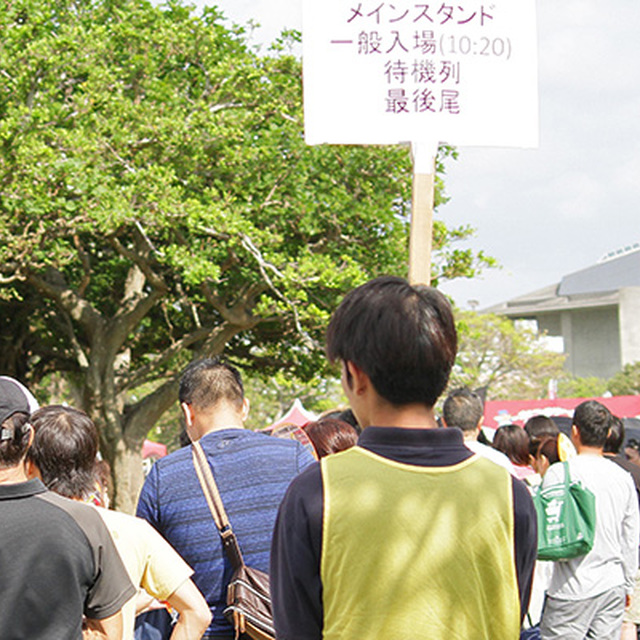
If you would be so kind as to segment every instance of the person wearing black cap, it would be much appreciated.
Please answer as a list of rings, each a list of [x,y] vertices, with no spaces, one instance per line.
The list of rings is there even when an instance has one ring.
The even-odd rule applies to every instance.
[[[4,640],[46,640],[59,639],[80,640],[83,636],[83,614],[85,629],[109,640],[120,639],[122,634],[121,607],[135,592],[109,534],[99,515],[90,507],[61,497],[47,490],[39,479],[28,480],[26,454],[33,440],[33,430],[29,422],[31,403],[20,384],[3,376],[0,380],[0,594],[0,636]]]

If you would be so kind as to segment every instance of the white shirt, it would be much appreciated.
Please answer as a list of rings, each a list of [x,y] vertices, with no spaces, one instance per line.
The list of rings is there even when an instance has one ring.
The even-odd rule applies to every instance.
[[[569,461],[571,480],[578,480],[595,495],[596,515],[596,527],[593,549],[584,556],[565,561],[555,562],[548,594],[553,597],[566,600],[580,600],[596,596],[624,584],[627,595],[632,593],[638,564],[638,545],[640,538],[640,530],[637,493],[630,474],[614,463],[601,456],[593,454],[581,454]],[[561,463],[551,465],[544,478],[543,487],[564,481],[564,469]]]
[[[515,471],[511,462],[507,456],[498,450],[483,444],[475,440],[465,440],[464,444],[469,449],[478,455],[484,457],[508,470],[511,475],[515,475]]]

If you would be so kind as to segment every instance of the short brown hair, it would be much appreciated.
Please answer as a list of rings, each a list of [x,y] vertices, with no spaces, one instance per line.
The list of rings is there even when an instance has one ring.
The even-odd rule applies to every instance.
[[[98,436],[96,427],[87,414],[77,409],[60,405],[51,405],[39,409],[30,418],[35,432],[33,445],[29,451],[28,456],[39,469],[44,483],[52,491],[69,498],[86,498],[95,488],[94,466],[98,449]]]
[[[312,443],[319,458],[348,449],[356,444],[358,439],[358,434],[355,428],[348,423],[337,419],[328,418],[317,421],[308,423],[303,428],[303,429]]]
[[[235,405],[237,409],[241,410],[244,399],[244,390],[241,375],[235,367],[218,359],[206,358],[192,363],[187,367],[182,376],[179,389],[179,402],[193,405],[196,409],[205,410],[212,408],[221,401],[225,401]]]

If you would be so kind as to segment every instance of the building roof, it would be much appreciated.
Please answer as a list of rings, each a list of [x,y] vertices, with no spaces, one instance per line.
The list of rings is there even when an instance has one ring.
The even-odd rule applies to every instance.
[[[615,291],[625,287],[640,286],[640,248],[635,248],[627,252],[615,257],[605,259],[592,266],[564,277],[558,288],[558,295],[564,296],[581,295]]]
[[[616,306],[619,301],[619,290],[628,287],[640,287],[640,245],[636,245],[607,256],[596,264],[563,277],[560,283],[551,285],[498,304],[484,310],[484,312],[517,317],[525,317],[571,309]]]

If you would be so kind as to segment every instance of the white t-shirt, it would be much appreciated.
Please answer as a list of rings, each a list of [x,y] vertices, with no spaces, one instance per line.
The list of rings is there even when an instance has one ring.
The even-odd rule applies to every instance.
[[[593,597],[624,584],[627,595],[633,592],[634,580],[638,565],[638,547],[640,531],[637,494],[631,475],[616,464],[596,454],[580,454],[568,462],[572,481],[577,480],[594,493],[596,509],[596,527],[593,549],[584,556],[565,561],[555,562],[548,594],[553,597],[566,600],[579,600]],[[543,488],[564,481],[564,470],[562,462],[551,465],[543,481]]]
[[[475,440],[465,440],[464,445],[475,453],[490,460],[491,461],[503,467],[509,471],[511,475],[515,475],[515,471],[511,462],[507,456],[498,450],[483,444]]]

